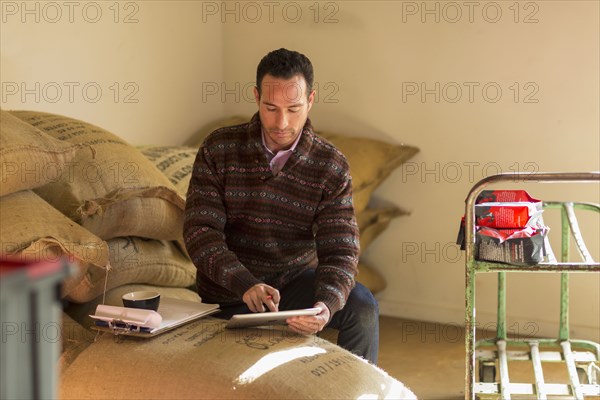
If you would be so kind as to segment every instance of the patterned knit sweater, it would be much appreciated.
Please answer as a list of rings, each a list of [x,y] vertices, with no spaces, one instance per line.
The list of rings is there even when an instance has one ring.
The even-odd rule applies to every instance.
[[[257,112],[249,123],[218,129],[207,137],[197,155],[187,195],[184,225],[184,238],[187,249],[197,269],[197,288],[204,302],[217,303],[223,305],[240,303],[243,294],[255,284],[262,283],[281,289],[306,269],[316,268],[315,300],[324,302],[333,314],[344,306],[348,296],[355,283],[359,250],[358,231],[352,203],[351,179],[346,159],[333,145],[313,133],[309,119],[305,125],[298,144],[282,170],[273,176],[262,142],[261,123]]]

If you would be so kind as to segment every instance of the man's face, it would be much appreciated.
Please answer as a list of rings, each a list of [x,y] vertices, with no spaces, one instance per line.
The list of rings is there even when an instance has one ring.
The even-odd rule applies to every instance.
[[[267,147],[274,152],[287,149],[292,145],[301,132],[313,103],[315,94],[313,90],[308,97],[305,79],[302,75],[297,75],[289,79],[276,78],[268,74],[263,77],[261,84],[261,95],[259,99],[258,89],[254,88],[254,94],[259,110],[260,119],[262,124]]]

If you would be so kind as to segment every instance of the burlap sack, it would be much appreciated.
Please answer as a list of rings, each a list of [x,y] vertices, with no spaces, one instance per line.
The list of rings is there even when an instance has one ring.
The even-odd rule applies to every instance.
[[[64,214],[104,239],[123,236],[137,236],[157,239],[172,240],[180,238],[184,204],[184,199],[177,192],[165,176],[152,165],[139,151],[116,136],[100,128],[84,122],[58,115],[29,111],[10,111],[14,116],[32,125],[57,139],[73,144],[92,146],[96,153],[95,159],[87,152],[79,151],[57,181],[36,189],[36,192]]]
[[[185,147],[153,146],[141,146],[137,148],[170,180],[181,196],[186,197],[196,155],[199,148]]]
[[[87,270],[82,280],[68,292],[67,299],[74,302],[87,302],[102,294],[105,288],[109,290],[123,285],[136,283],[149,284],[160,286],[187,287],[194,285],[196,274],[196,267],[180,249],[178,245],[172,242],[134,237],[124,237],[109,240],[109,258],[111,267],[107,278],[105,270],[91,266]]]
[[[22,190],[35,188],[50,182],[58,180],[66,162],[70,161],[76,153],[82,146],[76,144],[66,143],[55,139],[34,127],[24,122],[5,111],[0,110],[0,196],[2,196]]]
[[[317,132],[333,144],[344,154],[348,161],[353,184],[353,202],[356,213],[360,212],[366,208],[375,189],[398,167],[417,153],[419,149],[415,147],[401,144],[395,145],[381,141],[362,137],[353,137],[325,132]]]
[[[122,337],[118,339],[108,332],[78,356],[62,375],[60,381],[60,398],[65,399],[299,399],[352,399],[363,398],[416,399],[415,395],[401,383],[380,369],[327,341],[314,336],[296,336],[287,328],[279,327],[227,330],[223,321],[212,317],[206,317],[154,338],[140,338]]]
[[[59,257],[64,256],[79,265],[79,274],[67,279],[63,286],[63,295],[68,292],[80,282],[88,266],[104,271],[108,263],[108,246],[104,241],[75,223],[66,217],[30,190],[26,190],[0,197],[0,254],[10,254],[22,259],[31,261],[48,260],[55,260]]]
[[[81,352],[87,348],[94,340],[97,331],[85,328],[80,324],[71,318],[70,316],[63,312],[62,315],[62,319],[59,327],[60,331],[59,333],[62,345],[62,351],[58,361],[58,366],[61,371],[65,370]]]
[[[409,215],[409,212],[400,209],[394,206],[383,208],[368,208],[357,213],[356,216],[360,234],[360,246],[361,252],[364,252],[371,244],[389,225],[392,219],[404,215]]]
[[[137,284],[128,284],[107,291],[105,295],[101,294],[93,300],[86,303],[69,303],[65,309],[66,313],[74,320],[85,327],[93,326],[94,320],[88,316],[94,314],[97,306],[102,304],[123,307],[122,296],[127,293],[137,291],[152,291],[159,292],[162,297],[166,297],[196,302],[201,302],[200,296],[194,291],[186,288],[168,287],[164,287],[151,285]]]
[[[381,274],[371,267],[359,261],[358,268],[358,274],[356,277],[356,281],[359,282],[369,289],[373,294],[377,293],[383,290],[387,285],[386,281]]]

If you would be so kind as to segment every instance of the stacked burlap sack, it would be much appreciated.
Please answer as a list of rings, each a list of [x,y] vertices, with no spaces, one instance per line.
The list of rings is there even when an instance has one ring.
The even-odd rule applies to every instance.
[[[58,115],[28,111],[1,111],[1,139],[0,158],[1,174],[0,253],[22,258],[40,260],[67,257],[79,266],[79,274],[67,280],[62,290],[62,297],[72,303],[86,303],[102,297],[105,292],[129,284],[150,284],[158,286],[185,288],[195,285],[195,267],[180,246],[184,205],[184,199],[166,177],[138,150],[110,132],[84,122]]]
[[[65,282],[62,296],[72,303],[98,302],[106,292],[130,284],[147,284],[161,287],[192,288],[195,281],[195,268],[186,253],[182,241],[182,223],[185,198],[195,156],[198,148],[206,135],[215,128],[249,121],[248,117],[233,117],[216,121],[195,135],[183,147],[145,146],[136,149],[112,133],[88,123],[59,115],[29,111],[1,111],[2,130],[0,156],[1,179],[0,252],[30,259],[46,259],[66,256],[79,264],[79,274]],[[368,206],[372,193],[392,171],[419,151],[413,146],[393,145],[376,140],[322,132],[322,136],[329,140],[345,154],[349,162],[353,179],[354,203],[361,236],[361,249],[363,253],[388,226],[392,219],[406,213],[395,206],[374,208]],[[360,263],[358,279],[375,293],[385,288],[385,282],[375,269]]]
[[[61,358],[61,398],[141,398],[322,397],[356,397],[366,393],[379,397],[401,393],[406,398],[413,396],[401,383],[336,346],[315,337],[291,337],[284,340],[258,330],[242,330],[225,346],[222,322],[210,318],[147,341],[129,339],[123,344],[106,334],[92,347],[96,334],[88,329],[97,304],[121,305],[121,295],[134,290],[156,290],[166,297],[202,301],[193,289],[196,269],[182,246],[182,223],[185,198],[195,156],[204,134],[195,137],[184,147],[145,146],[138,150],[104,129],[68,117],[41,112],[0,110],[0,254],[31,260],[45,260],[66,257],[78,266],[78,273],[63,284],[61,295],[67,306],[62,325],[63,351]],[[354,181],[355,201],[363,251],[388,225],[391,219],[405,213],[396,207],[368,208],[371,193],[398,166],[417,152],[415,147],[390,145],[378,141],[324,134],[348,156]],[[359,279],[375,292],[383,288],[384,282],[374,271],[361,263]],[[286,355],[288,362],[261,377],[251,374],[262,362]],[[238,122],[223,119],[204,131]],[[237,383],[231,381],[232,371],[240,374]],[[330,387],[326,392],[311,392],[317,388]],[[199,394],[199,388],[212,391]]]
[[[66,255],[80,264],[80,274],[66,282],[62,295],[72,302],[80,303],[89,302],[109,290],[127,284],[139,283],[173,287],[189,287],[194,285],[195,268],[187,256],[181,240],[182,212],[193,163],[198,148],[207,133],[219,127],[247,121],[247,117],[234,117],[217,121],[189,140],[186,147],[167,147],[145,146],[139,151],[118,137],[96,126],[63,116],[31,111],[2,112],[2,147],[0,151],[2,172],[1,203],[0,251],[4,254],[17,254],[22,257],[45,259]],[[368,204],[373,192],[392,171],[418,151],[415,147],[389,144],[376,140],[321,133],[347,156],[353,178],[355,207],[361,234],[361,248],[363,253],[387,227],[392,219],[406,213],[396,207],[370,208]],[[386,283],[376,270],[361,262],[358,280],[375,292],[382,290]],[[108,265],[111,269],[106,276]]]

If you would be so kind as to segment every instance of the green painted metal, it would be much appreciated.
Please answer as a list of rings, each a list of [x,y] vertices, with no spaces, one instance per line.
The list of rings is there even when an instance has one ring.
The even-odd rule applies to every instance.
[[[561,273],[561,295],[559,333],[559,340],[568,340],[570,335],[569,330],[569,274],[565,272]]]
[[[506,272],[498,272],[498,285],[497,326],[497,339],[502,340],[507,340],[506,319]]]
[[[568,273],[563,272],[561,275],[560,310],[559,335],[559,340],[569,340],[569,277]],[[569,258],[570,242],[570,227],[568,221],[567,209],[564,203],[561,212],[561,233],[562,237],[561,242],[561,262],[568,262]]]
[[[542,263],[531,266],[525,266],[498,263],[494,262],[480,261],[476,261],[471,264],[471,268],[475,270],[476,273],[495,272],[503,271],[510,272],[554,272],[552,273],[567,271],[571,273],[579,272],[583,273],[590,272],[600,272],[600,264],[591,265],[579,262],[559,263]]]
[[[467,268],[465,287],[466,288],[465,299],[465,332],[466,362],[465,380],[466,384],[465,399],[474,399],[473,389],[475,382],[475,330],[475,309],[474,305],[475,293],[475,273],[473,268]]]
[[[521,340],[506,340],[506,281],[505,272],[546,272],[561,273],[561,305],[559,339],[535,339],[540,346],[555,348],[564,348],[565,338],[569,338],[568,327],[568,273],[600,272],[600,263],[585,259],[587,262],[568,262],[569,230],[575,228],[574,234],[580,253],[584,253],[578,239],[579,234],[576,222],[568,224],[568,215],[562,202],[544,202],[544,209],[560,208],[562,214],[562,257],[559,263],[543,263],[527,266],[521,266],[475,260],[475,238],[474,207],[477,196],[487,185],[503,182],[528,182],[551,183],[576,182],[600,182],[600,172],[562,173],[549,172],[551,173],[509,173],[490,176],[483,179],[473,186],[467,197],[465,209],[465,338],[466,355],[465,400],[475,400],[475,373],[476,357],[475,350],[484,347],[496,347],[499,340],[508,347],[521,347],[529,349],[529,342]],[[496,338],[476,341],[475,334],[475,281],[476,273],[498,272],[498,329]],[[574,347],[594,352],[596,359],[600,359],[600,347],[596,342],[568,340]],[[600,205],[591,203],[574,203],[569,205],[576,209],[600,212]]]

